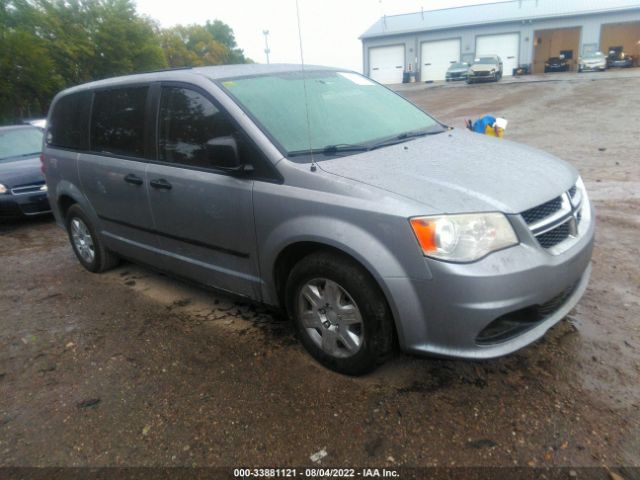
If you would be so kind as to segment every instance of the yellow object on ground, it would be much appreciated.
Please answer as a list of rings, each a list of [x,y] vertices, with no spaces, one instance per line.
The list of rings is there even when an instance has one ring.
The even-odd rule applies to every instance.
[[[485,134],[489,136],[493,136],[501,138],[503,138],[504,134],[504,129],[496,126],[496,127],[490,126],[492,125],[487,125],[485,129]]]

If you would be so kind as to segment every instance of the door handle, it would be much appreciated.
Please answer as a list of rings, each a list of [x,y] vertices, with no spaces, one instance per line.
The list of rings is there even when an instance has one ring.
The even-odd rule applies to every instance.
[[[144,180],[140,177],[134,174],[128,174],[124,177],[124,181],[131,184],[136,185],[142,185]]]
[[[153,188],[160,189],[168,190],[172,189],[172,186],[170,182],[169,182],[165,179],[161,178],[161,179],[152,180],[151,179],[150,184]]]

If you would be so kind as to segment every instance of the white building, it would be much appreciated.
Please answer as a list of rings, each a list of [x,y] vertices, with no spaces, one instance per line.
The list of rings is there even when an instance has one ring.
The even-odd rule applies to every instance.
[[[362,35],[364,73],[379,82],[389,84],[402,82],[404,70],[414,70],[418,81],[442,80],[451,62],[463,61],[472,62],[475,57],[488,54],[497,54],[503,59],[505,75],[511,75],[513,69],[520,65],[527,65],[533,73],[543,72],[546,59],[562,55],[570,59],[574,68],[580,55],[585,52],[619,50],[640,59],[640,0],[513,0],[511,1],[382,17]]]

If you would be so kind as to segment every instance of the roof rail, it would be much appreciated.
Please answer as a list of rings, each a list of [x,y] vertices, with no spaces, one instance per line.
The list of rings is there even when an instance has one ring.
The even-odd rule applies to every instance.
[[[136,73],[138,74],[157,73],[164,72],[180,70],[188,70],[193,68],[195,67],[190,66],[187,66],[183,67],[174,67],[162,69],[152,70],[148,71],[138,72]]]

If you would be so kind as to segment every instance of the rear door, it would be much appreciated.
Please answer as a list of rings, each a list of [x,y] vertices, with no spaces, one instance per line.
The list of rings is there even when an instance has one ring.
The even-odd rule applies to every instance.
[[[155,225],[165,256],[164,261],[166,268],[178,274],[205,284],[254,298],[260,298],[260,286],[254,225],[252,196],[253,180],[248,176],[238,176],[223,170],[223,160],[212,155],[207,145],[233,137],[242,145],[242,134],[238,132],[228,115],[206,92],[185,84],[162,84],[158,113],[158,147],[157,160],[148,165],[149,198]]]
[[[149,140],[150,94],[150,85],[135,85],[99,90],[94,93],[90,130],[90,151],[79,154],[78,167],[83,191],[99,218],[106,244],[121,254],[154,264],[158,261],[157,239],[153,232],[153,226],[145,178],[147,159],[150,153]]]

